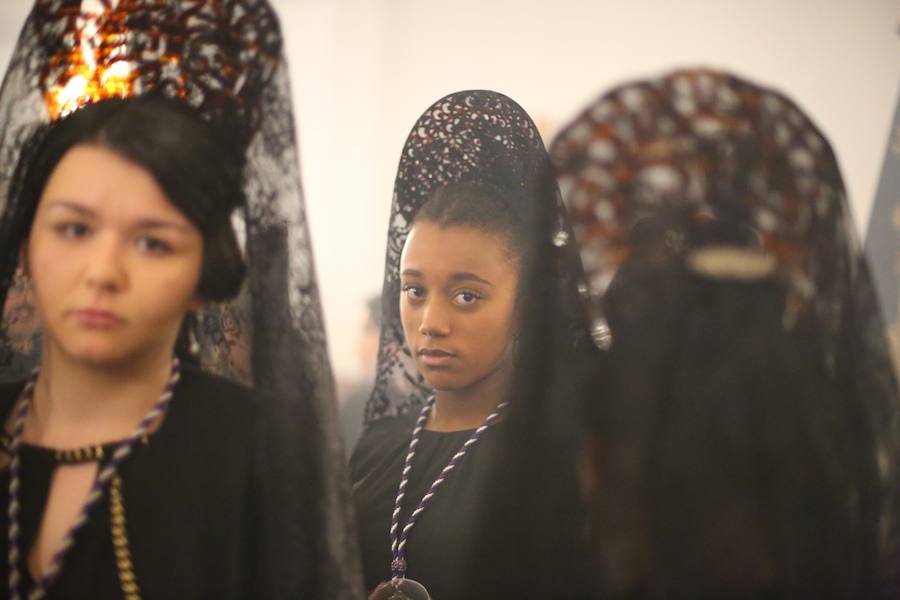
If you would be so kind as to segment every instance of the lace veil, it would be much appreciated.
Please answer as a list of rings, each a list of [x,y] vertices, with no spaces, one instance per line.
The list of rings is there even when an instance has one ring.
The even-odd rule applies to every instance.
[[[154,93],[180,99],[231,134],[246,156],[244,181],[247,204],[233,215],[233,223],[248,266],[246,286],[235,300],[209,306],[196,316],[200,366],[209,371],[253,385],[265,404],[262,411],[267,443],[261,528],[272,556],[263,558],[267,571],[261,575],[263,597],[351,598],[360,590],[354,539],[348,528],[348,492],[343,481],[343,453],[337,427],[334,393],[300,178],[290,90],[279,22],[267,0],[36,0],[23,28],[0,91],[0,228],[9,227],[7,216],[14,205],[22,168],[52,119],[63,118],[86,102]],[[17,268],[17,249],[4,247],[0,272],[0,299],[5,300],[0,345],[0,372],[5,380],[24,376],[39,356],[40,326],[28,287]],[[9,236],[1,231],[0,244]]]

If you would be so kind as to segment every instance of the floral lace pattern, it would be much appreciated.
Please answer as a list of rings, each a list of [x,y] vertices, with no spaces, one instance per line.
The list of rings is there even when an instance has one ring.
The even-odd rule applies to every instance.
[[[333,386],[300,176],[290,90],[278,20],[267,0],[36,0],[22,31],[0,91],[0,244],[6,241],[22,172],[51,123],[86,103],[109,97],[158,93],[184,101],[230,134],[245,154],[244,188],[247,202],[232,218],[245,254],[248,280],[238,298],[209,306],[195,316],[202,368],[253,385],[265,405],[273,457],[266,498],[272,501],[260,530],[273,541],[269,547],[292,552],[291,565],[283,555],[264,561],[271,572],[259,576],[267,587],[264,597],[355,598],[359,571],[354,538],[348,530],[349,492],[345,484],[343,446],[339,438]],[[41,331],[28,285],[19,270],[16,249],[10,249],[0,266],[0,302],[4,307],[0,343],[0,378],[22,378],[38,361]]]
[[[526,190],[526,196],[540,203],[540,195],[546,193],[547,154],[535,124],[520,106],[504,95],[492,91],[473,90],[454,93],[438,100],[423,113],[412,128],[402,151],[395,181],[389,226],[382,299],[383,317],[375,387],[366,408],[366,423],[388,416],[420,410],[430,393],[417,369],[405,341],[399,314],[399,266],[400,256],[416,212],[437,189],[456,182],[485,183],[509,189]],[[555,187],[552,196],[546,199],[549,206],[556,206]],[[560,213],[560,224],[565,222]]]
[[[700,248],[717,245],[764,256],[774,265],[770,272],[784,287],[786,327],[799,315],[813,323],[822,365],[833,387],[858,408],[867,443],[885,485],[877,500],[888,507],[877,529],[889,545],[900,528],[896,482],[900,454],[898,442],[897,384],[869,271],[856,238],[844,185],[831,144],[798,106],[782,94],[719,71],[686,70],[618,87],[596,99],[561,132],[550,148],[589,284],[593,318],[603,319],[603,298],[613,276],[628,255],[653,247],[683,261]],[[885,573],[896,574],[897,547],[884,549]],[[661,223],[665,230],[644,237],[647,222]],[[710,222],[728,237],[710,237]]]

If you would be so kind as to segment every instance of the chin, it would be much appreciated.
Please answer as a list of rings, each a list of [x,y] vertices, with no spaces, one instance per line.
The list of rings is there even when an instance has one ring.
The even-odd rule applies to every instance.
[[[73,360],[88,365],[96,367],[121,365],[127,363],[134,355],[116,348],[101,348],[93,347],[91,348],[83,348],[65,353]]]
[[[456,391],[467,388],[472,382],[467,379],[464,380],[450,373],[430,373],[424,377],[426,384],[435,391],[450,392]]]
[[[448,378],[440,375],[424,375],[423,377],[427,386],[433,390],[438,391],[448,391],[456,388],[448,380]]]
[[[64,341],[56,344],[62,354],[72,361],[95,367],[102,367],[106,366],[113,367],[125,365],[139,357],[141,351],[131,345],[125,343],[121,340],[110,339],[75,340],[68,343]]]

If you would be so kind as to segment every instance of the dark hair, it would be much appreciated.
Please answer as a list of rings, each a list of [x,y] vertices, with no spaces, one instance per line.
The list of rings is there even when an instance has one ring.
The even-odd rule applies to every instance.
[[[715,280],[696,276],[681,265],[638,259],[624,262],[605,296],[605,308],[615,341],[609,354],[596,358],[593,376],[582,398],[589,430],[596,443],[600,482],[593,502],[599,555],[611,597],[812,597],[871,597],[879,515],[869,508],[878,488],[873,441],[869,438],[860,399],[844,393],[828,375],[817,350],[815,323],[801,321],[789,330],[783,324],[785,289],[774,277],[752,281]]]
[[[86,106],[69,116],[36,133],[23,153],[9,197],[0,243],[8,261],[13,259],[30,233],[39,200],[52,172],[68,151],[79,144],[97,145],[109,149],[150,172],[168,198],[201,232],[203,239],[203,262],[196,294],[209,301],[227,300],[239,292],[245,273],[245,266],[230,219],[233,210],[244,202],[243,184],[243,145],[227,138],[228,132],[213,126],[181,102],[159,96],[148,96],[139,98],[107,100]],[[4,274],[5,283],[12,274],[8,272]]]
[[[457,182],[438,189],[422,206],[415,215],[413,224],[424,221],[433,223],[443,227],[461,226],[470,227],[486,232],[504,235],[507,239],[509,252],[517,258],[524,260],[528,246],[528,227],[522,212],[531,204],[526,199],[518,197],[513,191],[490,184],[465,182]]]

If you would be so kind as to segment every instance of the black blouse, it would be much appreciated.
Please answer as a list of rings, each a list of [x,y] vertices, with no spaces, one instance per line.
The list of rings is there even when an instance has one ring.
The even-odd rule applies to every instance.
[[[492,454],[499,449],[501,422],[486,431],[445,480],[411,531],[406,546],[407,577],[423,584],[434,600],[452,600],[458,596],[463,574],[468,568],[468,550],[476,540],[482,502],[483,480],[489,473]],[[417,416],[404,417],[386,418],[373,424],[363,435],[351,457],[350,470],[353,497],[359,531],[365,584],[368,591],[391,578],[390,521],[408,447]],[[445,433],[423,430],[412,466],[400,518],[401,528],[435,479],[474,431],[470,430]]]
[[[254,466],[256,406],[249,388],[185,367],[161,426],[136,447],[119,469],[128,543],[141,599],[183,600],[253,598],[256,550],[255,507],[256,474]],[[113,549],[110,514],[110,495],[108,490],[79,532],[47,597],[52,600],[99,599],[124,599]],[[51,449],[22,444],[20,451],[21,465],[20,516],[23,586],[32,584],[26,561],[46,505],[51,478],[58,463]],[[7,515],[9,470],[0,470],[0,526],[3,532],[3,557],[0,561],[0,597],[7,597]],[[0,385],[0,412],[8,416],[22,388],[23,383]],[[114,445],[106,447],[108,456]]]

